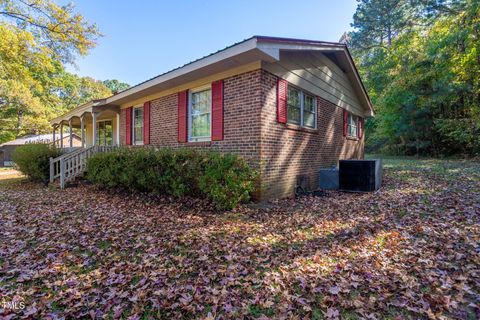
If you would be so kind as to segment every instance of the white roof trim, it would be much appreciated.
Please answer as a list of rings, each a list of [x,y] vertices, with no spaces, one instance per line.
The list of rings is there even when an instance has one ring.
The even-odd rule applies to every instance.
[[[150,87],[194,71],[204,67],[239,54],[256,48],[256,38],[251,39],[228,48],[224,50],[196,61],[152,79],[143,83],[112,96],[106,99],[106,104],[112,104],[119,99],[124,98],[130,95],[146,89]]]
[[[68,112],[67,113],[55,118],[50,121],[51,124],[59,124],[63,121],[68,121],[65,119],[68,119],[74,117],[78,117],[82,116],[85,112],[93,112],[93,107],[98,105],[102,105],[105,104],[103,98],[102,100],[98,100],[90,101],[73,109]]]
[[[109,105],[107,104],[115,105],[117,101],[168,81],[222,61],[253,50],[257,50],[257,53],[261,53],[261,59],[271,62],[280,60],[280,51],[295,51],[310,50],[336,52],[344,52],[355,77],[359,84],[365,100],[370,110],[370,115],[373,115],[373,107],[366,91],[361,81],[357,70],[350,54],[347,48],[344,44],[294,39],[275,38],[258,36],[254,37],[187,64],[183,66],[158,76],[105,99],[89,102],[72,110],[66,114],[56,118],[51,121],[53,125],[73,116],[78,116],[86,112],[91,110],[93,106]]]
[[[315,51],[325,51],[336,52],[334,51],[343,52],[346,56],[351,70],[360,85],[363,96],[370,110],[369,116],[374,116],[373,106],[363,85],[356,68],[353,60],[346,46],[342,44],[334,45],[336,44],[327,44],[329,45],[321,44],[317,45],[313,44],[305,44],[307,45],[292,43],[283,43],[259,42],[256,47],[263,52],[269,55],[278,61],[280,60],[280,51],[300,51],[304,50]]]

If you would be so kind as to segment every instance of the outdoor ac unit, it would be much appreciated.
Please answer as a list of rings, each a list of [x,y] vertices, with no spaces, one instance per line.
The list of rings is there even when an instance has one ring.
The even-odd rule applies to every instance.
[[[381,186],[382,176],[383,172],[381,159],[374,159],[370,160],[340,160],[339,165],[339,186],[340,190],[351,191],[373,191],[378,190]]]
[[[338,190],[339,188],[339,172],[337,168],[322,168],[319,172],[319,186],[321,189],[330,190]]]

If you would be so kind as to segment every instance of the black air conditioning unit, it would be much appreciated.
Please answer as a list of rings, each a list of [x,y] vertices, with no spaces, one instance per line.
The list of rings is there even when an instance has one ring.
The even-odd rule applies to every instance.
[[[374,159],[370,160],[339,160],[339,189],[347,191],[374,191],[379,189],[381,185],[383,169],[382,168],[382,163],[381,159]]]

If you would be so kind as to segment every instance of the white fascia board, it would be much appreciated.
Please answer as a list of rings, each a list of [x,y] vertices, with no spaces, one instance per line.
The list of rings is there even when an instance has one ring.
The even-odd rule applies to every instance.
[[[126,90],[120,93],[106,99],[105,104],[109,104],[133,94],[164,82],[194,71],[220,61],[224,60],[242,53],[256,48],[256,38],[251,39],[231,47],[219,52],[198,60],[179,68],[161,75],[135,87]]]
[[[99,101],[90,101],[80,106],[73,109],[65,114],[62,115],[50,121],[50,124],[53,125],[59,124],[64,121],[68,121],[71,118],[77,116],[75,117],[80,117],[83,113],[87,111],[91,111],[92,107],[97,104],[102,103]]]
[[[361,80],[357,70],[354,64],[354,62],[349,53],[345,50],[345,53],[349,62],[350,67],[353,74],[361,89],[361,90],[369,108],[369,114],[370,118],[375,116],[373,106],[364,86]]]
[[[257,42],[257,48],[263,52],[269,55],[273,58],[278,61],[280,60],[280,51],[306,51],[304,50],[313,51],[343,51],[345,50],[344,46],[326,45],[299,44],[292,44],[264,42]]]
[[[263,52],[267,54],[277,61],[281,60],[280,59],[280,51],[306,51],[304,50],[313,51],[327,51],[331,52],[334,51],[343,52],[347,58],[351,70],[350,71],[354,76],[360,87],[368,107],[368,116],[374,116],[374,110],[370,100],[364,88],[355,66],[353,61],[345,45],[339,45],[331,44],[333,45],[323,44],[316,45],[314,44],[290,44],[266,42],[257,42],[257,48]]]

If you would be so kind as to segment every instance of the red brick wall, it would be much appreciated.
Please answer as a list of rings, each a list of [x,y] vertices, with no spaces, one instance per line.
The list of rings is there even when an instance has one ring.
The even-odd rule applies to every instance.
[[[252,165],[260,169],[262,182],[261,199],[293,195],[298,175],[307,175],[311,189],[317,186],[318,169],[338,164],[338,159],[363,157],[363,141],[346,140],[343,136],[343,127],[342,109],[329,102],[317,97],[318,109],[317,130],[307,132],[295,129],[288,125],[276,123],[276,77],[265,70],[256,70],[224,79],[224,140],[219,141],[192,143],[177,143],[177,93],[151,101],[151,130],[150,134],[151,144],[156,146],[205,148],[218,150],[222,152],[233,152],[249,160]],[[122,110],[120,118],[120,142],[125,145],[125,110]]]
[[[187,143],[179,143],[177,133],[177,101],[178,97],[177,93],[162,97],[151,102],[150,144],[157,146],[206,148],[218,150],[222,152],[230,152],[238,154],[250,161],[257,168],[260,151],[260,136],[261,84],[261,70],[256,70],[224,79],[224,139],[220,141]],[[125,144],[125,120],[125,114],[122,109],[121,118],[121,143]]]
[[[178,137],[177,132],[178,121],[177,120],[178,111],[177,98],[177,93],[162,97],[156,100],[151,101],[150,136],[150,142],[152,145],[165,146],[176,146]]]
[[[317,187],[319,169],[336,165],[339,159],[363,158],[363,139],[359,141],[346,139],[343,135],[343,109],[317,96],[317,130],[303,130],[291,125],[280,124],[276,120],[276,87],[277,77],[264,70],[262,76],[263,103],[262,116],[261,151],[261,176],[263,188],[261,194],[262,199],[293,195],[298,175],[305,175],[310,189]]]

